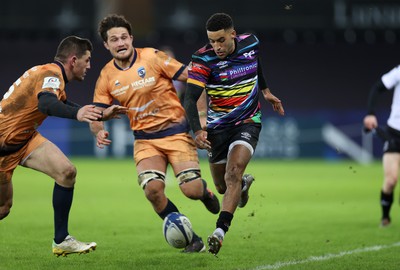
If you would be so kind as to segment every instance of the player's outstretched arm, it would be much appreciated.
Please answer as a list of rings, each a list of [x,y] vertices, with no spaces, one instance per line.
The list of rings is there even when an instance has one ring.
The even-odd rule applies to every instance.
[[[117,105],[113,105],[103,110],[103,115],[101,119],[102,121],[106,121],[112,119],[117,119],[121,118],[120,115],[124,115],[128,113],[128,108],[126,107],[121,106]]]
[[[65,103],[59,100],[55,94],[50,93],[46,92],[38,93],[38,110],[43,113],[50,116],[54,116],[64,118],[75,119],[79,121],[89,122],[98,120],[101,116],[101,110],[97,109],[94,105],[87,105],[80,108],[78,104],[73,104],[70,102]]]
[[[278,112],[279,114],[283,116],[284,114],[284,109],[281,100],[272,94],[269,88],[266,88],[262,90],[263,95],[265,100],[269,102],[272,106],[274,111]]]
[[[96,121],[102,117],[102,115],[101,110],[100,110],[94,105],[85,105],[78,110],[77,115],[77,119],[78,121],[91,123],[92,121]]]

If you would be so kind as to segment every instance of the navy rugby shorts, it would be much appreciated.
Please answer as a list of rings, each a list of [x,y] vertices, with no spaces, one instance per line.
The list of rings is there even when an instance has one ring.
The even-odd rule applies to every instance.
[[[259,136],[261,129],[261,124],[257,123],[246,123],[235,126],[222,129],[221,130],[207,129],[208,135],[207,139],[211,142],[211,146],[212,150],[208,154],[208,158],[210,163],[226,163],[226,161],[230,146],[235,143],[243,144],[251,148],[254,154],[259,138]]]

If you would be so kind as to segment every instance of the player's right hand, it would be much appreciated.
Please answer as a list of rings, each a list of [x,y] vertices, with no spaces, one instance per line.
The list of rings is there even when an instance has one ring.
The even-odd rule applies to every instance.
[[[201,149],[205,149],[209,151],[211,150],[211,142],[207,140],[207,135],[208,135],[207,131],[201,130],[200,130],[195,133],[195,143],[197,148]]]
[[[110,145],[112,141],[109,138],[108,140],[109,134],[109,132],[105,130],[101,130],[97,133],[96,138],[96,146],[102,149],[106,146]]]
[[[377,119],[375,115],[368,115],[364,117],[363,123],[366,130],[370,131],[378,127],[378,123]]]

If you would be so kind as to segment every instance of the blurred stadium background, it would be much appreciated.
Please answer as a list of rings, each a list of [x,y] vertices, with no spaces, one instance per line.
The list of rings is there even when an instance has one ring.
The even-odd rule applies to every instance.
[[[31,66],[52,61],[57,45],[62,38],[68,35],[77,35],[90,38],[95,47],[92,57],[92,67],[83,83],[72,82],[67,88],[68,98],[81,104],[91,103],[94,85],[101,68],[110,58],[97,35],[97,23],[108,13],[124,14],[132,22],[135,47],[172,47],[178,60],[188,63],[193,52],[207,42],[204,25],[208,17],[215,12],[226,12],[232,15],[238,32],[252,32],[258,35],[262,46],[262,63],[267,81],[273,92],[282,99],[286,112],[286,117],[278,117],[267,104],[263,103],[264,123],[260,142],[256,154],[256,158],[280,158],[285,159],[308,158],[320,158],[328,160],[353,159],[361,163],[368,163],[381,155],[382,142],[370,134],[366,135],[362,133],[362,120],[366,110],[367,98],[370,87],[382,74],[400,63],[400,1],[390,0],[277,0],[271,1],[253,0],[245,2],[234,0],[192,2],[181,0],[113,0],[61,0],[57,1],[43,0],[33,1],[22,0],[18,1],[2,1],[0,12],[0,49],[2,55],[0,89],[1,96],[7,91],[12,82]],[[112,133],[113,146],[101,151],[96,148],[87,124],[58,118],[49,117],[41,128],[42,133],[56,143],[68,156],[131,157],[133,137],[126,119],[110,121],[107,125]],[[389,113],[391,94],[386,94],[379,104],[378,118],[383,125]]]

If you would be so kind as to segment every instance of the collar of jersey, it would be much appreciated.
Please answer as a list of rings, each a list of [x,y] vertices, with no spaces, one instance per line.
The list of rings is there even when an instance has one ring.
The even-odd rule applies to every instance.
[[[67,82],[68,84],[68,81],[65,71],[64,67],[60,62],[56,61],[54,61],[55,64],[59,66],[62,72],[63,78],[66,84]]]
[[[120,67],[116,64],[116,63],[114,59],[114,66],[118,69],[122,71],[127,70],[131,68],[135,62],[137,57],[137,52],[135,48],[134,50],[134,56],[132,61],[129,66],[130,67],[128,67],[124,69]]]

